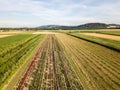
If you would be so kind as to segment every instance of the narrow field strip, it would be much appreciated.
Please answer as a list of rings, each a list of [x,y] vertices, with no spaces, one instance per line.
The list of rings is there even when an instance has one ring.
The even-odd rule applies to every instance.
[[[120,36],[109,35],[96,33],[80,33],[80,34],[93,36],[98,37],[109,39],[120,41]]]
[[[97,30],[72,30],[71,33],[92,33],[103,34],[107,35],[120,36],[120,29],[101,29]],[[68,31],[67,30],[67,32],[68,32]]]
[[[16,90],[20,90],[24,88],[24,84],[26,79],[30,73],[33,67],[34,67],[38,60],[36,60],[40,57],[44,47],[43,44],[44,46],[45,40],[41,45],[36,54],[35,55],[35,56],[32,61],[30,65],[26,71],[24,75],[20,81],[18,86],[17,86]]]

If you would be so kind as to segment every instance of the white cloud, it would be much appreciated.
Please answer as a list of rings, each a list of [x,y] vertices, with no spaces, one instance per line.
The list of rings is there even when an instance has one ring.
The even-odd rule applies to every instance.
[[[109,1],[103,1],[103,3],[99,1],[100,2],[96,3],[97,1],[98,0],[79,0],[81,1],[75,0],[76,1],[70,0],[50,0],[48,3],[48,0],[9,0],[0,0],[0,13],[3,12],[3,16],[1,13],[0,16],[0,26],[7,25],[14,26],[22,25],[20,26],[26,25],[24,26],[29,25],[29,26],[34,25],[54,24],[69,25],[78,25],[83,23],[96,22],[115,23],[119,23],[120,25],[120,17],[119,19],[120,13],[120,1],[117,1],[113,3],[113,0],[112,3]],[[97,5],[94,5],[92,4],[96,4]],[[7,18],[5,19],[2,18]],[[95,3],[93,3],[94,1]],[[7,13],[4,13],[5,12]],[[20,19],[22,20],[19,20]]]

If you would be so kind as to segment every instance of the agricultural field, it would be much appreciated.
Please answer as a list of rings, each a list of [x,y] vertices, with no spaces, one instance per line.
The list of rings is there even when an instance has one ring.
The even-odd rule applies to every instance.
[[[75,31],[68,30],[64,31],[57,31],[53,32],[47,31],[43,32],[22,33],[16,34],[12,36],[1,38],[0,39],[0,90],[120,90],[120,41],[118,40],[114,40],[111,38],[98,37],[91,35],[86,35],[82,33],[79,30]],[[92,31],[91,31],[93,33],[97,33]],[[89,32],[85,32],[83,33],[87,33]]]

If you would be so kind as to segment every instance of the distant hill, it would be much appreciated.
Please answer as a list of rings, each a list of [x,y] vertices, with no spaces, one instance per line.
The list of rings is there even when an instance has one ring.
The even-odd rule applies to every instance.
[[[98,23],[86,23],[88,24],[84,24],[76,26],[71,26],[57,25],[47,25],[36,27],[28,27],[14,28],[8,28],[10,27],[6,28],[0,28],[0,30],[6,31],[13,30],[28,30],[26,31],[33,30],[73,30],[86,29],[108,29],[106,28],[111,29],[120,29],[120,25],[118,24],[112,24]]]
[[[44,26],[40,26],[36,28],[45,29],[72,29],[74,27],[70,26],[66,26],[54,25],[46,25]]]
[[[43,29],[69,29],[67,30],[72,29],[100,29],[113,28],[120,28],[120,25],[116,24],[112,24],[98,23],[89,23],[85,24],[76,26],[68,26],[54,25],[50,25],[40,26],[36,28]]]
[[[86,24],[77,26],[78,28],[83,29],[102,29],[107,28],[108,25],[103,23],[88,23]]]

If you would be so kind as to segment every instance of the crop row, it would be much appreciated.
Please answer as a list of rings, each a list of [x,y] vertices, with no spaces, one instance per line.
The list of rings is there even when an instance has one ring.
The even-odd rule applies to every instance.
[[[11,74],[16,68],[20,66],[20,64],[22,64],[25,60],[23,59],[27,54],[28,53],[32,51],[38,44],[40,41],[40,39],[44,36],[40,35],[36,35],[26,40],[26,37],[25,39],[24,37],[25,40],[22,40],[22,43],[20,43],[15,47],[17,48],[9,49],[11,50],[5,53],[6,54],[1,54],[0,59],[1,57],[0,70],[0,85],[4,83]]]
[[[2,38],[0,38],[0,54],[4,53],[8,51],[13,48],[14,48],[19,44],[25,41],[26,40],[27,40],[32,37],[36,35],[30,34],[19,34],[21,35],[16,35],[8,37]]]
[[[37,37],[36,36],[29,38],[28,37],[26,41],[26,37],[24,41],[24,38],[22,41],[18,41],[20,42],[16,44],[15,42],[15,45],[10,47],[9,50],[5,51],[7,52],[3,51],[2,52],[0,55],[0,57],[1,63],[0,61],[0,66],[6,62],[13,57],[24,48],[25,44],[27,48],[27,44],[28,45],[30,44],[28,42]],[[31,43],[32,43],[32,42],[31,41]]]
[[[57,38],[60,40],[64,47],[66,51],[67,53],[68,51],[69,60],[71,65],[74,69],[77,75],[81,81],[83,83],[81,83],[84,89],[87,90],[119,90],[120,86],[120,76],[119,78],[120,72],[119,74],[120,66],[119,62],[120,58],[120,54],[119,53],[108,49],[103,47],[86,41],[69,36],[65,35],[57,35]]]
[[[34,70],[32,69],[36,68],[36,64],[37,66],[38,64],[37,65],[38,61],[42,54],[45,47],[45,46],[47,39],[47,37],[42,44],[41,43],[40,47],[34,57],[30,65],[25,73],[19,83],[16,89],[16,90],[20,90],[24,88],[24,84],[25,84],[27,78],[29,78],[30,74],[33,73]]]

